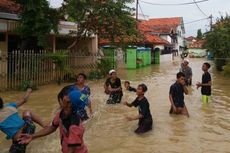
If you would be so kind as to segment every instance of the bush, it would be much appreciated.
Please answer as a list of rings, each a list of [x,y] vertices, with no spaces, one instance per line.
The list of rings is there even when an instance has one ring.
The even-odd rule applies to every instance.
[[[109,70],[113,69],[115,65],[114,64],[114,63],[111,59],[107,58],[105,59],[99,59],[101,60],[97,63],[97,67],[98,71],[102,74],[100,75],[106,76],[108,74]]]
[[[90,80],[94,80],[94,79],[98,80],[102,78],[104,76],[101,74],[102,73],[97,70],[93,70],[95,71],[91,71],[89,74],[88,79]]]
[[[216,70],[217,69],[219,71],[223,71],[223,68],[226,63],[227,62],[223,59],[215,59]]]
[[[230,76],[230,62],[229,62],[224,66],[223,67],[223,74],[227,76]]]
[[[33,80],[26,80],[24,81],[19,85],[18,90],[22,91],[26,91],[28,87],[29,88],[33,88],[31,89],[36,90],[38,89],[36,85],[31,81]]]

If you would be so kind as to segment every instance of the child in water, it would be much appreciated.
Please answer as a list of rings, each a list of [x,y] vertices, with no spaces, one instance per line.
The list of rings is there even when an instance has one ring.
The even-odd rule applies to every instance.
[[[109,94],[110,95],[108,101],[107,99],[107,104],[113,104],[120,103],[123,95],[121,84],[121,82],[120,78],[117,77],[117,74],[115,70],[110,70],[109,73],[110,76],[106,81],[104,86],[106,90]]]
[[[210,67],[211,67],[209,63],[204,63],[202,67],[202,69],[204,72],[204,74],[202,76],[202,83],[199,82],[195,85],[197,85],[197,89],[199,89],[201,86],[201,90],[202,98],[203,103],[207,103],[208,101],[209,96],[211,96],[211,88],[212,84],[211,77],[210,73],[208,71]]]
[[[186,86],[185,80],[185,76],[184,73],[180,72],[178,73],[177,74],[177,81],[175,83],[171,85],[169,93],[169,98],[171,105],[171,107],[169,113],[172,114],[178,114],[187,115],[185,116],[189,117],[189,114],[186,106],[184,102],[184,94],[188,95],[188,90]]]
[[[124,84],[124,85],[126,89],[127,90],[132,92],[136,92],[136,88],[130,86],[130,82],[129,81],[125,81]]]
[[[137,94],[137,98],[131,103],[125,102],[124,104],[129,107],[138,107],[139,111],[139,115],[131,117],[127,117],[128,120],[130,121],[135,120],[139,120],[138,127],[135,131],[135,133],[139,134],[144,133],[151,130],[153,122],[152,117],[149,106],[149,103],[147,99],[144,95],[147,90],[147,86],[144,84],[143,84],[138,85],[138,86],[136,94]]]

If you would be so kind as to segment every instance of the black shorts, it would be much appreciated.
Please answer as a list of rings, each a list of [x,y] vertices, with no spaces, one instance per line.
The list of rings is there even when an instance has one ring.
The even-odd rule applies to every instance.
[[[178,108],[184,108],[185,103],[183,102],[181,103],[174,103],[175,107]]]
[[[120,103],[122,98],[123,94],[122,92],[114,92],[116,93],[111,93],[108,100],[107,99],[107,104],[113,104]]]
[[[18,141],[13,141],[9,151],[9,153],[25,153],[26,151],[26,146],[28,145],[21,144],[20,145]],[[22,133],[25,134],[32,134],[34,133],[36,128],[32,121],[25,119],[24,122],[25,120],[25,124],[22,130]]]
[[[138,125],[138,127],[135,131],[135,133],[139,134],[147,132],[151,130],[152,130],[153,122],[152,118],[149,118],[145,119],[140,119]]]

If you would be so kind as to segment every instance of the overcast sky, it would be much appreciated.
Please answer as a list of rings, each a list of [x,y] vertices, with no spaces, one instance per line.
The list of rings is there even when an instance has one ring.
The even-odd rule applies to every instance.
[[[202,19],[207,17],[202,13],[199,10],[195,5],[195,4],[183,6],[159,6],[155,5],[155,6],[143,3],[142,1],[154,3],[182,3],[193,2],[193,0],[140,0],[140,4],[145,15],[149,16],[149,18],[170,17],[182,17],[184,18],[184,22],[187,23],[192,21]],[[208,16],[212,14],[214,18],[214,20],[222,14],[226,13],[230,14],[230,0],[209,0],[209,1],[197,4],[199,5],[199,6]],[[188,36],[192,35],[196,36],[197,30],[198,29],[202,29],[202,32],[205,32],[207,28],[208,30],[209,28],[210,20],[204,20],[202,21],[190,24],[185,24],[186,36]],[[49,0],[52,7],[60,7],[62,2],[62,0]],[[135,4],[134,4],[130,6],[135,6]],[[200,0],[195,0],[198,1]]]

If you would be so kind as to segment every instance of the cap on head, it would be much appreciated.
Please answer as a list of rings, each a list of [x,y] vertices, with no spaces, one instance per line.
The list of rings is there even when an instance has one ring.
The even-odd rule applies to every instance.
[[[109,75],[113,74],[111,73],[115,73],[117,72],[113,69],[109,71]]]
[[[187,59],[185,59],[184,62],[189,63],[189,60]]]

